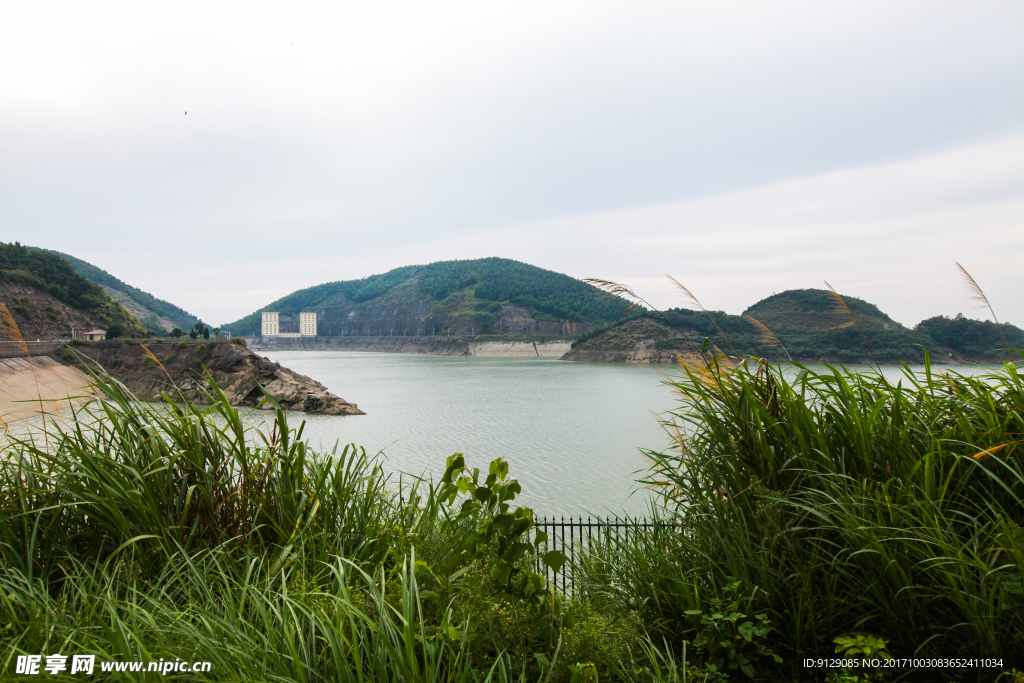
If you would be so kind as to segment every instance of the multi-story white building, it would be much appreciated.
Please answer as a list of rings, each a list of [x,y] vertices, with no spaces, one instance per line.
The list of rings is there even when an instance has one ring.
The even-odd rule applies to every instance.
[[[300,312],[299,317],[299,332],[281,332],[279,324],[279,312],[263,312],[261,332],[262,336],[271,336],[287,338],[305,337],[310,336],[315,337],[317,334],[317,316],[316,312]]]
[[[263,312],[262,317],[261,336],[277,336],[279,333],[279,316],[278,312]]]
[[[316,312],[300,312],[300,334],[303,336],[317,336],[317,316]]]

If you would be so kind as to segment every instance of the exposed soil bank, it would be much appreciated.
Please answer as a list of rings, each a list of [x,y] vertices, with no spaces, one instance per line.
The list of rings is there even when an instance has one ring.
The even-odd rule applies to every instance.
[[[77,335],[100,326],[95,321],[59,301],[49,294],[23,284],[7,282],[0,282],[0,301],[8,307],[25,341],[40,339],[46,340],[70,338],[73,330]],[[5,335],[4,340],[12,338]]]
[[[571,343],[567,341],[533,342],[523,342],[519,341],[513,342],[489,341],[471,343],[472,355],[484,357],[561,357],[571,349]]]
[[[563,356],[562,360],[589,362],[663,364],[678,363],[677,348],[665,348],[664,341],[680,337],[675,331],[651,322],[646,319],[638,319],[628,321],[599,335],[576,345]]]
[[[192,401],[207,402],[206,393],[211,389],[202,372],[206,368],[233,405],[253,406],[264,397],[255,383],[261,384],[283,407],[294,410],[335,415],[353,415],[364,414],[355,405],[331,393],[319,382],[273,363],[242,346],[223,342],[195,343],[154,343],[146,346],[159,362],[154,361],[139,343],[113,341],[77,345],[74,350],[99,364],[143,400],[157,400],[162,392],[180,391]],[[62,358],[69,363],[78,362],[71,349],[65,349]]]
[[[81,370],[45,356],[32,357],[31,363],[25,358],[14,358],[0,359],[0,419],[7,423],[27,418],[42,412],[56,413],[74,403],[83,403],[92,399],[96,394],[89,386],[93,379]]]

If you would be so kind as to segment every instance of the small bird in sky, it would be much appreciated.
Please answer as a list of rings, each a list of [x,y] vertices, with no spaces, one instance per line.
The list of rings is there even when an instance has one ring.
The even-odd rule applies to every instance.
[[[184,115],[187,115],[187,111],[183,112],[186,114]]]

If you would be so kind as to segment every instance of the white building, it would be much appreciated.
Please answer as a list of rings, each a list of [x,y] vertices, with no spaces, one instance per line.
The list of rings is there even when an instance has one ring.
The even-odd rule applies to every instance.
[[[277,336],[279,333],[279,316],[278,312],[263,312],[262,317],[261,336]]]
[[[299,332],[281,332],[279,324],[279,312],[263,312],[261,332],[262,336],[270,336],[286,338],[294,338],[311,336],[314,337],[317,335],[317,316],[316,312],[300,312]]]
[[[317,316],[316,312],[300,312],[300,334],[303,336],[317,336]]]

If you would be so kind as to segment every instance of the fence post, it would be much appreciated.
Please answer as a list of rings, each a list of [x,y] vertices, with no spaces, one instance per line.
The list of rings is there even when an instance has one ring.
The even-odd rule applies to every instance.
[[[575,592],[578,564],[580,553],[587,552],[597,545],[607,551],[612,551],[627,538],[628,534],[663,528],[666,523],[660,520],[650,520],[646,518],[633,518],[627,514],[622,517],[615,515],[604,517],[575,518],[571,516],[567,523],[564,516],[539,518],[536,524],[537,531],[546,533],[548,540],[541,546],[536,546],[535,567],[538,574],[543,573],[546,589],[560,589],[564,595],[570,591]],[[562,570],[561,580],[540,560],[543,552],[559,550],[568,558]],[[569,541],[566,545],[565,528],[569,527]],[[586,544],[582,539],[586,528]],[[680,525],[671,524],[674,529]],[[565,575],[571,571],[572,577]]]

